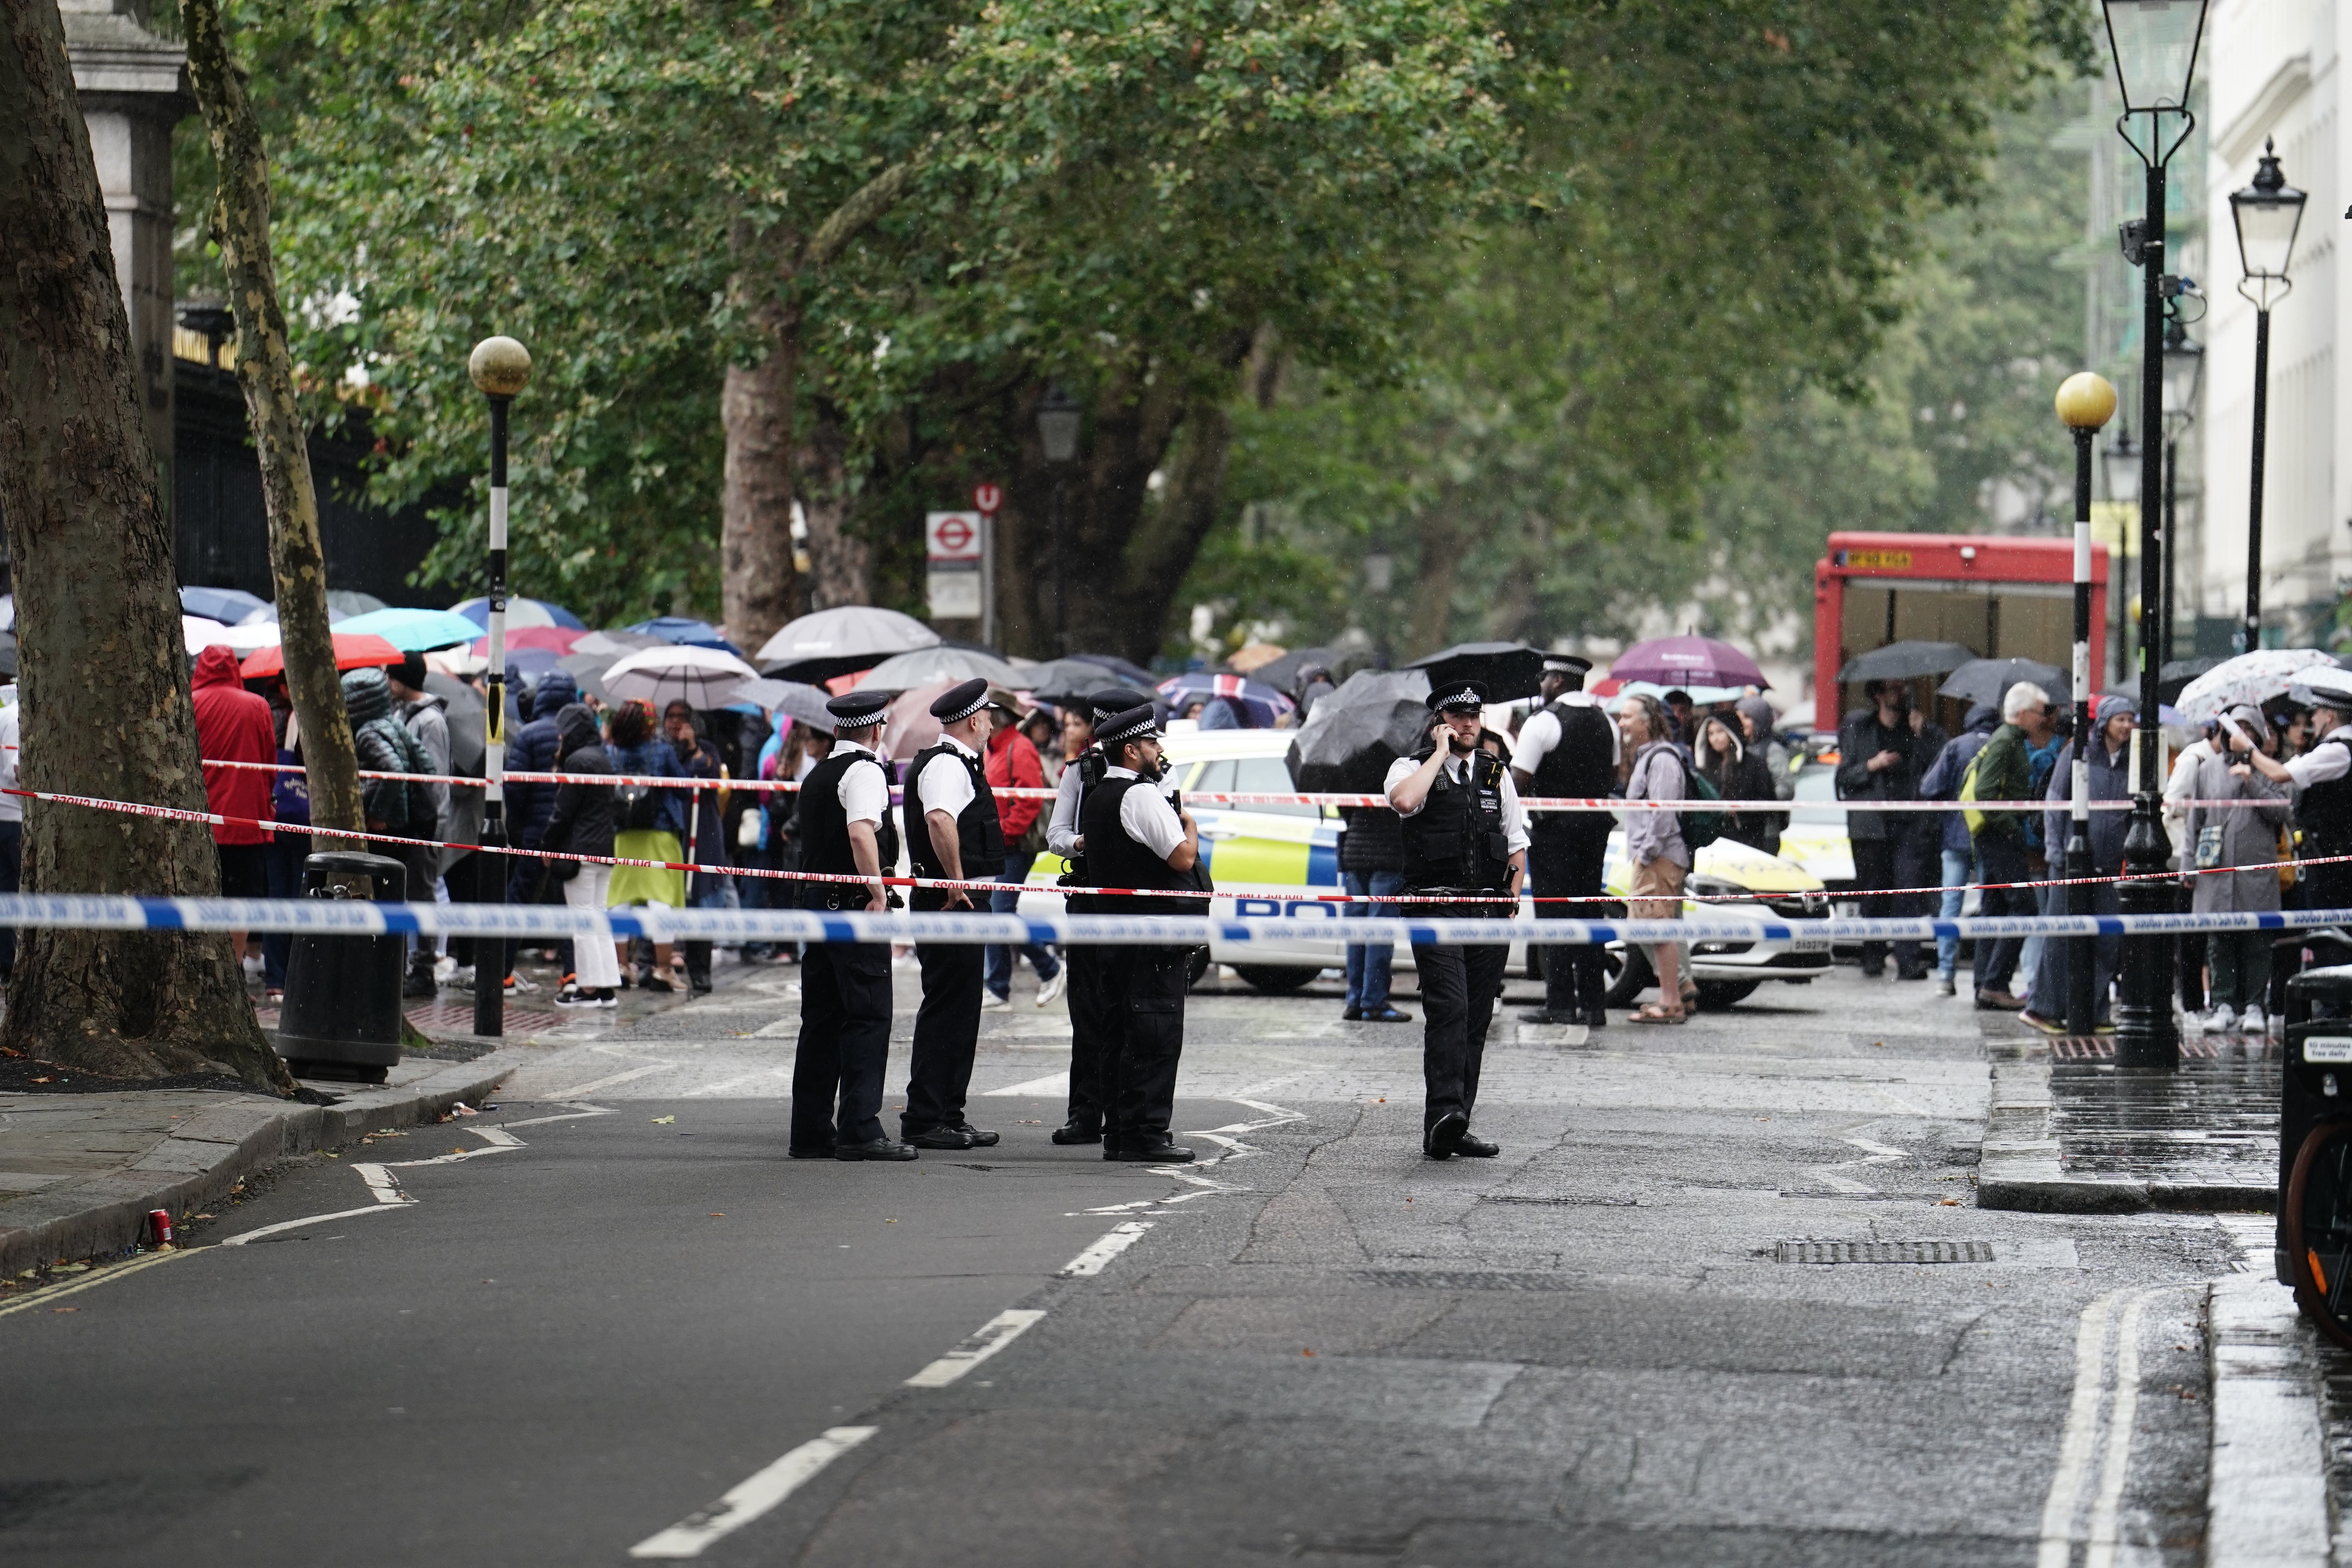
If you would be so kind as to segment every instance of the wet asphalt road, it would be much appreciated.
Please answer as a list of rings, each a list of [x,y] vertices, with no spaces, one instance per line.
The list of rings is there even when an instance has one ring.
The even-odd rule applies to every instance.
[[[2198,1562],[2206,1457],[2201,1288],[2232,1256],[2217,1226],[2188,1216],[2060,1218],[1976,1211],[1969,1196],[1986,1079],[1972,1016],[1922,993],[1845,975],[1668,1031],[1614,1027],[1585,1043],[1497,1024],[1477,1126],[1505,1155],[1435,1165],[1417,1158],[1417,1030],[1339,1025],[1332,997],[1195,996],[1179,1123],[1215,1162],[1173,1176],[1049,1146],[1059,1010],[990,1013],[973,1116],[1006,1133],[999,1148],[880,1168],[782,1158],[794,996],[782,970],[606,1038],[551,1048],[487,1114],[286,1167],[263,1193],[201,1228],[188,1255],[0,1324],[0,1388],[19,1440],[0,1450],[0,1550],[21,1563],[613,1563],[831,1428],[872,1428],[767,1511],[702,1546],[709,1563],[896,1563],[973,1555],[1024,1563],[1972,1563],[2034,1562],[2055,1477],[2079,1477],[2060,1534],[2115,1533],[2123,1562]],[[2131,1329],[2140,1364],[2127,1451],[2112,1428],[2078,1459],[2062,1451],[2085,1310]],[[1941,1243],[1973,1263],[1820,1265],[1780,1261],[1803,1241]],[[1043,1314],[946,1387],[905,1382],[1010,1308]],[[234,1236],[370,1204],[355,1163],[386,1164],[413,1202],[223,1247]],[[2083,1365],[2112,1412],[2119,1341],[2110,1332]],[[1124,1250],[1076,1279],[1055,1273],[1116,1230]],[[493,1127],[520,1143],[458,1162],[402,1165],[493,1145]]]

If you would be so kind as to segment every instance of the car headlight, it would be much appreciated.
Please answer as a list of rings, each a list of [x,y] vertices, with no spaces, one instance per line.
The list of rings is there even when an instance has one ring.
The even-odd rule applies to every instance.
[[[1702,901],[1716,902],[1750,898],[1749,891],[1718,877],[1691,877],[1685,882],[1686,896]]]

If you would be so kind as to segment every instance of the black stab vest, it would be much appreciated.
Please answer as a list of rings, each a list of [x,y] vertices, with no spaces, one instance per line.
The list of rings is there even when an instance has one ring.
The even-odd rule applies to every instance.
[[[920,878],[943,878],[948,875],[932,845],[926,817],[928,809],[919,799],[919,779],[932,760],[942,754],[952,755],[969,773],[974,791],[973,798],[957,816],[956,826],[964,879],[992,879],[1003,870],[1006,857],[999,814],[983,763],[942,742],[918,753],[908,766],[902,807],[907,842],[914,875]],[[909,907],[919,911],[943,909],[949,896],[943,889],[916,889]]]
[[[802,847],[801,871],[858,875],[847,829],[848,822],[838,795],[838,784],[852,765],[871,764],[882,770],[887,788],[887,771],[872,752],[836,751],[816,764],[803,782],[796,810],[797,836]],[[806,909],[865,908],[869,895],[867,888],[852,882],[811,882],[796,883],[793,907]],[[898,859],[898,832],[886,804],[877,828],[879,868],[887,876]]]
[[[1554,715],[1562,733],[1559,743],[1545,755],[1531,775],[1528,793],[1535,795],[1597,798],[1611,795],[1616,783],[1611,721],[1597,707],[1556,702],[1545,710]],[[1597,812],[1544,812],[1531,815],[1530,836],[1539,843],[1568,843],[1587,837],[1606,838],[1615,823],[1612,814]]]
[[[1106,778],[1087,793],[1080,825],[1087,846],[1087,884],[1094,887],[1192,890],[1202,884],[1193,874],[1177,871],[1153,851],[1129,836],[1119,818],[1124,795],[1133,787],[1157,787],[1141,778]],[[1205,914],[1209,901],[1091,894],[1087,896],[1089,910],[1105,914]]]
[[[2311,785],[2303,790],[2296,805],[2296,819],[2307,837],[2306,852],[2318,857],[2352,853],[2352,773],[2344,777]],[[2336,744],[2352,751],[2352,736],[2342,739],[2322,741],[2321,745]]]
[[[1402,820],[1407,885],[1411,889],[1505,889],[1509,880],[1508,846],[1502,808],[1504,764],[1483,748],[1472,752],[1466,780],[1458,784],[1441,767],[1420,812]],[[1414,760],[1424,763],[1433,752],[1425,750]]]

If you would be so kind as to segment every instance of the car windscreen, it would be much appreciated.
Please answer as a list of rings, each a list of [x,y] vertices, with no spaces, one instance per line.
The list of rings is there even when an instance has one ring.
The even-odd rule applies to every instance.
[[[1843,807],[1806,806],[1805,802],[1832,802],[1836,801],[1834,768],[1808,766],[1800,773],[1795,782],[1794,798],[1798,805],[1791,814],[1791,825],[1821,825],[1843,829],[1846,824],[1846,812]]]

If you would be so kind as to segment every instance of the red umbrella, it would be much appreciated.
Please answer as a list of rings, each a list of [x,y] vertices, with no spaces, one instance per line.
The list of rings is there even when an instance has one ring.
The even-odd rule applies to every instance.
[[[1637,644],[1612,661],[1608,676],[1617,681],[1643,681],[1670,688],[1755,686],[1761,689],[1768,684],[1755,661],[1745,653],[1719,640],[1694,636],[1683,636],[1654,639]]]
[[[562,655],[573,652],[573,645],[587,635],[583,630],[560,626],[516,626],[509,625],[505,635],[505,647],[509,652],[523,649],[544,649]],[[473,653],[484,656],[488,655],[488,637],[476,638],[471,647]]]
[[[407,656],[386,639],[371,634],[336,634],[332,637],[338,669],[376,666],[390,666],[403,663]],[[251,679],[278,676],[284,672],[282,647],[270,647],[256,652],[240,665],[241,679]]]

